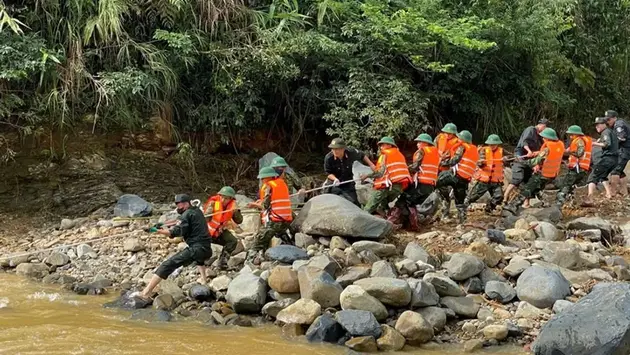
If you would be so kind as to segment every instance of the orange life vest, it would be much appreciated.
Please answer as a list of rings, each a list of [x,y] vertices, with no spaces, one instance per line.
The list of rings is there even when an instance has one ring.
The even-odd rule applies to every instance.
[[[563,141],[552,141],[550,140],[545,142],[541,148],[541,152],[546,148],[549,150],[548,154],[544,161],[542,165],[542,171],[541,173],[543,177],[551,179],[557,177],[560,171],[562,159],[564,153],[565,147]]]
[[[439,156],[441,157],[445,152],[451,154],[453,147],[457,145],[459,141],[457,137],[453,136],[450,140],[448,134],[444,133],[439,133],[436,137],[435,141]],[[439,171],[444,171],[450,169],[445,166],[439,166]]]
[[[592,152],[592,138],[587,136],[579,136],[571,141],[569,152],[576,152],[578,140],[583,140],[584,144],[584,153],[582,157],[578,158],[571,154],[569,157],[568,169],[573,169],[577,166],[584,171],[589,171],[590,167]]]
[[[459,146],[463,146],[465,150],[462,157],[460,161],[454,168],[458,176],[466,180],[470,181],[472,177],[476,170],[476,165],[479,158],[477,147],[475,145],[459,141],[456,145],[451,148],[451,158],[459,147]]]
[[[476,177],[479,181],[486,183],[492,182],[493,183],[499,183],[503,182],[504,178],[503,171],[503,150],[500,146],[494,151],[488,146],[480,148],[485,150],[485,165],[477,170]]]
[[[204,214],[213,214],[211,218],[207,223],[208,230],[211,237],[215,238],[219,237],[221,228],[224,224],[228,222],[232,219],[234,210],[236,209],[236,201],[232,200],[228,203],[226,207],[224,208],[219,195],[215,195],[208,199],[208,200],[204,206]]]
[[[269,209],[262,212],[261,216],[264,223],[269,221],[278,222],[292,222],[292,210],[288,186],[282,178],[276,178],[265,183],[261,189],[259,195],[262,201],[264,198],[264,187],[267,186],[271,192],[271,204]]]
[[[395,183],[401,183],[405,189],[411,181],[411,176],[408,169],[404,155],[395,147],[393,147],[382,151],[381,155],[378,160],[375,170],[379,171],[385,164],[385,172],[382,177],[375,179],[374,184],[374,189],[383,189],[391,187]]]
[[[414,154],[413,161],[416,161],[417,156],[421,150],[424,154],[420,165],[419,170],[415,175],[414,180],[419,183],[428,185],[435,186],[437,181],[439,164],[440,160],[438,149],[435,147],[427,145],[423,147]]]

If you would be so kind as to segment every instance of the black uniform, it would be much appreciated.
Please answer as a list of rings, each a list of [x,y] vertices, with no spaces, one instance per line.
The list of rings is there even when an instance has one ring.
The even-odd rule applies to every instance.
[[[614,124],[613,129],[619,144],[619,150],[618,163],[611,173],[611,175],[619,175],[621,179],[626,176],[624,172],[625,168],[627,164],[630,159],[630,126],[624,121],[620,119],[617,119]]]
[[[205,261],[212,256],[211,244],[211,240],[203,212],[198,207],[190,206],[183,214],[178,217],[179,223],[171,229],[171,237],[177,237],[181,236],[188,245],[188,247],[174,255],[161,264],[155,272],[160,278],[165,279],[180,266],[188,265],[194,262],[197,265],[203,265]]]
[[[330,152],[325,156],[324,163],[324,169],[326,173],[335,175],[339,181],[347,181],[353,179],[353,175],[352,166],[355,161],[361,162],[365,156],[363,152],[351,147],[347,147],[342,158],[338,159]],[[331,187],[328,193],[330,193],[341,196],[359,206],[358,199],[354,182],[350,182],[342,185]]]
[[[609,180],[608,176],[615,168],[618,164],[619,158],[619,149],[617,136],[607,127],[605,130],[601,132],[599,142],[605,145],[602,149],[602,157],[594,166],[588,178],[588,183],[597,183]]]
[[[538,132],[535,126],[530,126],[524,130],[520,138],[516,147],[515,154],[519,156],[527,155],[527,151],[523,148],[527,145],[532,152],[540,150],[543,144],[543,141]],[[531,177],[533,172],[531,167],[523,162],[515,161],[512,165],[512,175],[511,184],[518,186],[522,183],[528,181]]]

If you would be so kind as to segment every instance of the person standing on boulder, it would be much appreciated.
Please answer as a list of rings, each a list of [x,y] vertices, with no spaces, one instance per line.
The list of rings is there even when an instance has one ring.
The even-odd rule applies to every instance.
[[[558,137],[554,129],[546,128],[540,134],[543,139],[543,145],[539,151],[531,155],[536,157],[526,162],[532,167],[533,175],[521,191],[519,195],[503,208],[503,210],[512,214],[517,215],[522,207],[522,205],[525,200],[533,197],[546,186],[546,184],[555,180],[560,171],[563,156],[565,149],[564,143]]]
[[[304,186],[298,176],[293,172],[289,172],[287,169],[288,165],[283,157],[278,156],[272,160],[270,167],[274,169],[279,176],[284,180],[289,188],[289,190],[294,189],[302,196],[305,192]]]
[[[211,243],[205,218],[203,212],[197,207],[190,204],[191,198],[185,194],[180,194],[175,196],[175,202],[177,207],[177,211],[180,215],[177,223],[169,229],[163,228],[156,231],[159,234],[165,235],[172,238],[181,236],[188,246],[183,250],[175,254],[160,265],[145,288],[142,292],[136,292],[130,296],[147,299],[151,298],[154,288],[163,280],[164,280],[179,267],[195,263],[198,267],[200,275],[198,282],[202,284],[206,283],[206,270],[204,264],[205,260],[209,259],[212,255]]]
[[[338,195],[360,207],[357,195],[355,182],[351,182],[340,184],[342,182],[353,180],[353,172],[352,168],[355,161],[362,162],[374,171],[376,167],[364,153],[352,147],[347,147],[344,141],[340,138],[334,138],[328,147],[332,150],[324,157],[324,169],[327,175],[327,183],[331,183],[331,187],[328,193]]]
[[[568,171],[562,182],[562,185],[556,197],[556,203],[560,208],[565,203],[567,198],[573,193],[575,185],[585,177],[587,176],[590,170],[592,149],[592,139],[584,134],[580,126],[574,125],[568,127],[566,132],[570,140],[569,146],[565,153],[569,155],[568,166]]]
[[[225,186],[220,189],[218,193],[208,199],[204,206],[204,210],[205,214],[211,214],[210,218],[207,223],[208,228],[212,243],[218,244],[223,246],[221,254],[218,260],[218,267],[226,270],[228,261],[238,244],[237,240],[227,227],[227,225],[231,220],[238,224],[242,223],[243,217],[236,203],[235,197],[237,192],[230,186]]]
[[[617,112],[611,110],[605,111],[605,117],[609,128],[613,129],[616,135],[619,147],[618,163],[611,173],[610,180],[612,192],[618,193],[624,197],[628,195],[627,180],[626,175],[624,171],[630,158],[630,126],[623,120],[617,118]]]
[[[389,137],[384,137],[377,143],[380,151],[380,155],[374,172],[370,174],[364,174],[360,176],[362,181],[368,178],[374,178],[374,189],[364,209],[366,211],[371,214],[377,213],[382,216],[386,216],[389,221],[394,223],[400,219],[402,213],[402,209],[396,207],[389,211],[389,203],[398,198],[411,182],[411,179],[404,155],[400,152],[393,138]]]
[[[503,192],[502,190],[504,178],[504,160],[502,142],[499,136],[495,134],[490,134],[485,142],[486,146],[479,148],[479,159],[477,163],[478,169],[476,173],[476,177],[477,181],[471,190],[464,203],[465,208],[478,200],[488,191],[490,195],[490,200],[485,207],[485,213],[490,214],[498,206],[503,202]]]
[[[595,121],[596,130],[600,133],[600,138],[596,141],[592,142],[592,146],[597,146],[602,148],[602,156],[594,166],[588,178],[588,194],[584,204],[588,206],[593,204],[592,198],[596,190],[597,184],[601,182],[605,188],[606,194],[606,198],[610,199],[613,195],[612,189],[607,179],[609,175],[615,168],[618,164],[618,142],[617,137],[607,125],[607,121],[605,117],[598,117]]]
[[[247,259],[255,264],[260,263],[260,254],[268,248],[271,240],[275,236],[284,236],[293,219],[292,210],[288,186],[272,167],[264,167],[259,170],[258,178],[263,183],[259,193],[259,201],[248,203],[248,207],[261,210],[262,228],[256,235],[254,244],[248,253]]]

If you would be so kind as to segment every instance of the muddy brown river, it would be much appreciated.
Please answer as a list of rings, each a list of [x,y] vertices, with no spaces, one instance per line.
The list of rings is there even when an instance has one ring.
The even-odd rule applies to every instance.
[[[36,283],[11,274],[0,273],[0,354],[196,354],[279,354],[311,355],[316,354],[346,354],[347,349],[330,345],[311,345],[302,339],[284,340],[279,328],[272,325],[254,328],[240,328],[210,327],[191,322],[178,322],[158,324],[150,324],[128,320],[129,312],[101,308],[104,302],[111,300],[113,296],[80,296],[60,291],[58,287]],[[409,349],[403,353],[428,355],[447,354],[459,355],[464,353],[459,347],[445,347],[439,350]],[[516,347],[496,347],[482,352],[486,354],[509,355],[526,354]]]

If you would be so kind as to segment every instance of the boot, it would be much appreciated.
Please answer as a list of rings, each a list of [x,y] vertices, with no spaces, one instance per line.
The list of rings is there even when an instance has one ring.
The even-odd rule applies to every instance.
[[[516,216],[517,215],[521,213],[523,203],[526,199],[523,195],[519,195],[516,197],[509,203],[503,207],[504,214]]]
[[[228,264],[229,256],[227,252],[223,251],[222,251],[218,260],[218,268],[221,270],[225,270],[228,268]]]
[[[410,208],[409,206],[409,223],[411,231],[419,231],[418,218],[418,214],[417,210],[415,206],[411,206]]]
[[[466,221],[467,207],[466,205],[458,205],[456,206],[458,213],[458,220],[460,224],[462,224]]]
[[[394,225],[395,229],[399,229],[401,226],[402,209],[398,207],[394,207],[389,210],[387,217],[387,221],[388,221]]]

